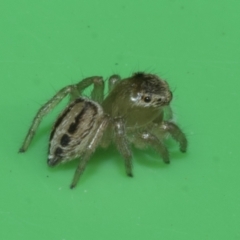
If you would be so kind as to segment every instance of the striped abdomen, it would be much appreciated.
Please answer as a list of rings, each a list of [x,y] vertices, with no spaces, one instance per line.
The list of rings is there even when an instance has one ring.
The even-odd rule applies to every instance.
[[[53,127],[50,137],[48,163],[50,166],[54,166],[60,163],[68,161],[81,156],[84,152],[88,145],[98,128],[104,116],[102,108],[99,104],[93,101],[80,97],[71,103],[59,116]]]

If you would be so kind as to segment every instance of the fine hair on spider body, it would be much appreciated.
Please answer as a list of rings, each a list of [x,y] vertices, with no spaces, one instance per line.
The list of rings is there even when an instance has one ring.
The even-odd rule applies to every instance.
[[[143,149],[148,146],[153,147],[166,164],[170,162],[168,150],[163,141],[166,135],[170,135],[178,144],[181,152],[186,152],[187,148],[187,140],[185,135],[182,131],[172,120],[172,112],[170,107],[170,103],[172,99],[172,93],[169,88],[168,83],[156,75],[142,72],[137,72],[131,76],[121,80],[120,75],[112,75],[108,80],[108,94],[104,99],[104,82],[102,77],[96,76],[86,78],[76,84],[67,86],[58,91],[52,98],[39,109],[31,125],[19,152],[25,152],[28,148],[42,119],[46,115],[64,98],[68,95],[70,96],[70,102],[58,117],[52,128],[49,141],[48,158],[47,162],[49,166],[53,166],[70,161],[77,158],[79,162],[70,187],[74,188],[78,182],[87,164],[97,147],[101,147],[106,148],[113,142],[124,159],[126,172],[128,176],[132,177],[132,154],[130,146],[131,144],[138,148]],[[93,89],[91,93],[91,100],[82,96],[82,91],[91,85],[93,85]]]

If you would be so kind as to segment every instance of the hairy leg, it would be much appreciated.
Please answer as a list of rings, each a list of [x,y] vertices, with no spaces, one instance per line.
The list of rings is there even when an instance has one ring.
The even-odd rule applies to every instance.
[[[120,80],[121,82],[121,79],[119,75],[114,75],[110,76],[110,77],[108,81],[108,90],[109,92],[113,90],[113,89],[119,82]]]
[[[99,145],[103,135],[106,129],[109,122],[109,118],[106,116],[105,116],[102,121],[97,130],[91,138],[91,139],[86,149],[83,153],[79,164],[76,170],[70,187],[71,189],[75,187],[77,184],[80,178],[86,167],[87,163],[90,159],[91,156]]]
[[[143,132],[143,133],[135,135],[134,140],[133,138],[133,143],[136,147],[140,148],[144,148],[148,146],[150,146],[154,148],[159,154],[162,158],[165,163],[170,163],[169,154],[167,149],[161,140],[160,140],[153,134],[149,132]]]
[[[122,118],[117,118],[115,119],[114,120],[114,139],[117,147],[119,151],[123,157],[125,161],[125,167],[127,175],[131,177],[133,176],[132,171],[132,154],[130,148],[129,150],[129,145],[127,141],[124,122]]]
[[[174,139],[179,143],[180,151],[182,152],[186,152],[188,143],[185,135],[182,131],[175,123],[167,121],[164,121],[162,125],[163,128],[165,132],[169,133],[173,138]]]
[[[84,79],[75,85],[72,86],[75,86],[74,90],[71,92],[70,97],[71,97],[70,99],[71,101],[74,100],[80,96],[81,96],[83,91],[88,87],[93,84],[94,85],[93,88],[91,95],[92,100],[97,102],[100,103],[103,101],[104,93],[104,82],[102,77],[96,76],[92,76],[94,77],[89,77]]]
[[[92,91],[91,96],[92,100],[97,102],[101,104],[103,102],[104,96],[104,82],[102,78],[95,78],[93,81],[94,87]]]
[[[34,136],[36,131],[44,116],[48,114],[60,101],[68,95],[70,95],[72,100],[77,98],[81,94],[83,90],[92,84],[94,84],[93,96],[97,99],[101,99],[101,95],[100,92],[102,88],[103,87],[99,87],[99,82],[101,82],[103,78],[95,76],[97,77],[92,77],[84,79],[80,82],[74,85],[70,85],[63,88],[56,93],[54,97],[53,97],[39,109],[33,120],[23,143],[20,149],[19,148],[19,152],[25,152],[30,144]],[[103,97],[103,89],[102,91],[102,99]]]

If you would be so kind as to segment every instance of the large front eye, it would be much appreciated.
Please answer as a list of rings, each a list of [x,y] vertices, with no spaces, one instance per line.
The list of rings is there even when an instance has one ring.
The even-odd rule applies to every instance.
[[[144,100],[147,104],[148,103],[151,101],[151,97],[150,96],[146,96],[145,98],[144,96]]]

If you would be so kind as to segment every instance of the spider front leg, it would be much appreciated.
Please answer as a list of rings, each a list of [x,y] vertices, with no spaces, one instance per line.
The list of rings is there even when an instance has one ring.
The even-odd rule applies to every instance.
[[[80,96],[83,90],[92,84],[94,84],[94,88],[92,94],[93,99],[97,101],[102,102],[103,97],[103,93],[104,87],[102,77],[95,76],[93,77],[86,78],[74,85],[70,85],[63,88],[52,98],[40,108],[35,116],[26,136],[24,141],[20,149],[19,148],[19,152],[25,152],[28,148],[34,136],[36,131],[44,116],[48,114],[59,102],[69,94],[71,98],[71,100],[75,99]]]
[[[169,133],[172,137],[173,139],[179,143],[180,151],[182,152],[186,152],[187,150],[187,146],[188,144],[187,139],[185,135],[182,131],[175,123],[168,121],[163,121],[162,126],[165,132]]]
[[[135,135],[134,134],[133,143],[137,148],[145,148],[148,146],[150,146],[154,148],[159,154],[162,158],[165,163],[170,163],[169,154],[168,150],[167,149],[161,140],[160,140],[153,134],[149,132],[145,131],[145,132]]]
[[[171,121],[160,121],[158,124],[156,121],[152,127],[151,132],[155,134],[159,139],[164,139],[165,136],[169,134],[170,134],[173,139],[177,142],[179,143],[180,151],[182,152],[186,152],[188,143],[185,135],[182,131],[176,124]]]
[[[117,148],[123,157],[125,161],[125,166],[126,172],[128,176],[133,177],[132,170],[132,154],[130,148],[129,150],[129,145],[126,137],[125,124],[122,118],[118,117],[120,118],[116,118],[113,120],[114,130],[114,138]]]

